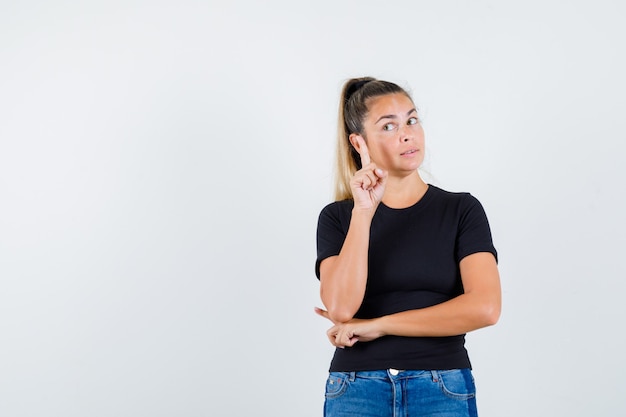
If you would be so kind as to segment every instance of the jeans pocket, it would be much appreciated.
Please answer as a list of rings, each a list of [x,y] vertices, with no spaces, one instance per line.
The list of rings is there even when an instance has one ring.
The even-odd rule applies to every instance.
[[[330,372],[327,381],[326,380],[325,397],[328,399],[336,398],[342,395],[346,391],[348,384],[349,373],[343,372]]]
[[[474,379],[470,370],[468,369],[460,369],[456,370],[439,371],[439,383],[442,390],[445,395],[451,398],[462,400],[466,400],[475,397],[476,393]]]

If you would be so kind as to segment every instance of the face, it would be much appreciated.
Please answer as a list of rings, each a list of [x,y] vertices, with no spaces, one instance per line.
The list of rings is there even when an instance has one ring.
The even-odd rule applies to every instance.
[[[365,141],[372,161],[376,163],[378,167],[387,170],[393,175],[405,175],[416,171],[424,159],[424,132],[419,122],[417,112],[413,103],[405,94],[397,93],[372,98],[368,102],[368,114],[363,123],[363,137]],[[354,146],[359,150],[358,145],[353,134],[350,139]]]

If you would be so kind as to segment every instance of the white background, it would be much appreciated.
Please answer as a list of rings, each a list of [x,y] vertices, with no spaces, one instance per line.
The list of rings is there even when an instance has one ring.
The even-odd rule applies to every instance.
[[[625,211],[626,74],[624,4],[618,1],[272,1],[266,2],[146,1],[17,1],[0,3],[0,414],[4,416],[321,416],[324,383],[332,351],[324,335],[329,324],[312,313],[320,298],[314,272],[316,215],[331,199],[336,110],[341,85],[349,77],[369,75],[396,82],[412,91],[425,127],[428,150],[425,180],[452,191],[471,191],[486,207],[499,255],[505,305],[499,325],[467,335],[476,378],[481,417],[624,415],[625,332]]]

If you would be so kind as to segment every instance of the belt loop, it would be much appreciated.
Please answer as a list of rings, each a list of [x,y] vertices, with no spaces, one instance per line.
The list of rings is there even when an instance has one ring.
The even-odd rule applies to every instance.
[[[353,372],[349,372],[349,380],[350,382],[354,382],[355,381],[356,373],[357,372],[351,371]]]
[[[431,373],[433,382],[438,382],[439,380],[439,375],[438,371],[434,370],[431,370]]]

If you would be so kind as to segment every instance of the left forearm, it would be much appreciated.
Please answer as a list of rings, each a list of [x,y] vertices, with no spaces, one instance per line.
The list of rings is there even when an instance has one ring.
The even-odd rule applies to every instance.
[[[477,294],[464,294],[446,302],[427,308],[406,311],[382,317],[375,319],[382,334],[412,337],[437,337],[457,335],[495,324],[500,316],[500,296],[491,298],[481,297]]]

